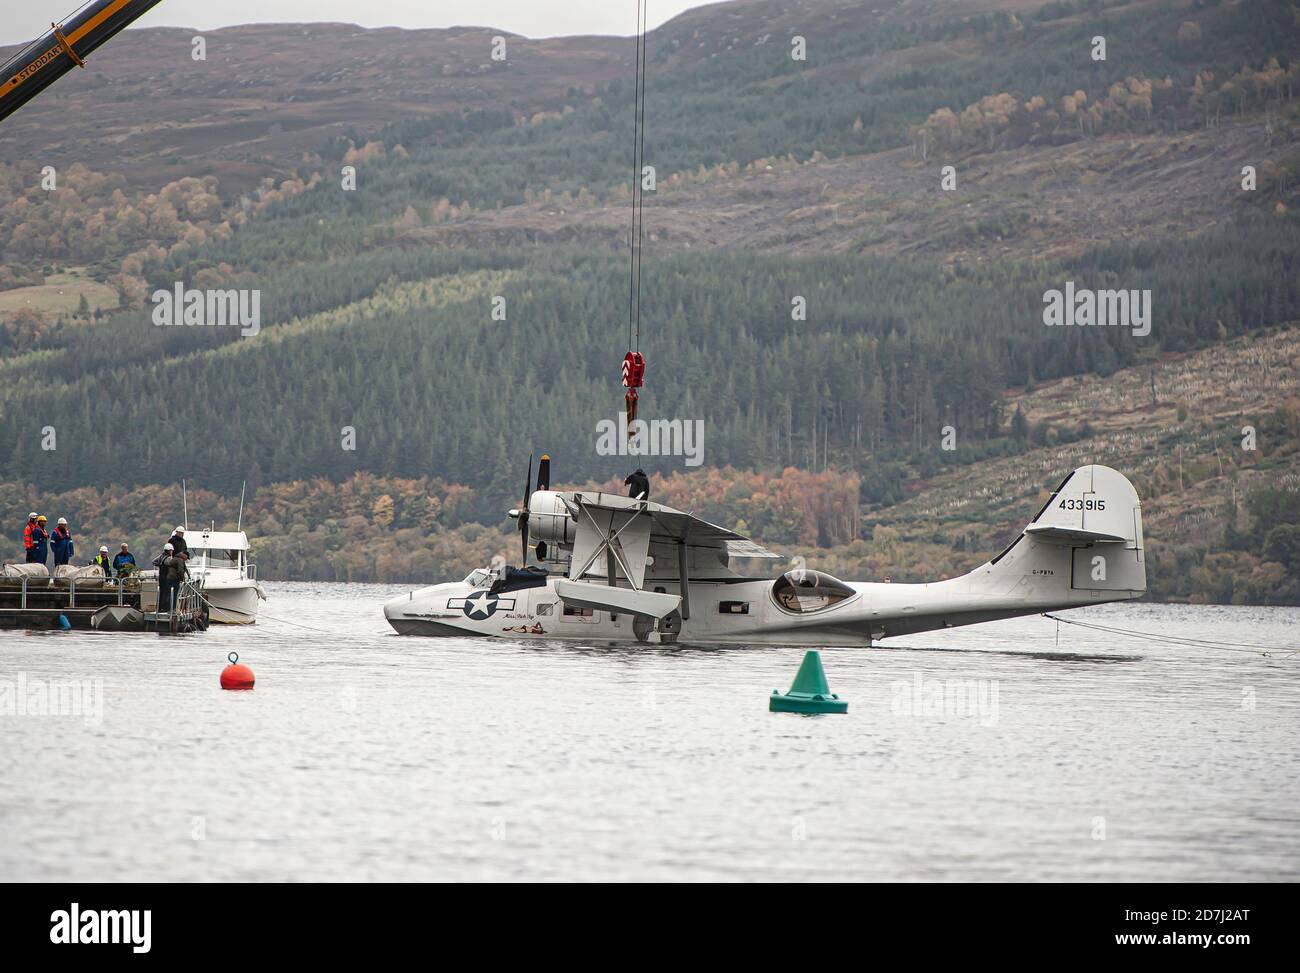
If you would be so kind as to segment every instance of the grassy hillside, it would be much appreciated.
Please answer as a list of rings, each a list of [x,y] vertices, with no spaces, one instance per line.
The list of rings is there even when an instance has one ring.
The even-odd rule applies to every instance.
[[[1011,455],[968,464],[934,446],[926,463],[895,467],[900,501],[873,505],[862,498],[863,478],[840,467],[821,470],[711,468],[656,478],[653,488],[659,500],[749,533],[788,556],[848,578],[918,580],[953,576],[980,564],[1001,549],[1035,513],[1064,474],[1077,465],[1100,461],[1131,476],[1142,497],[1151,597],[1161,600],[1285,603],[1300,602],[1300,363],[1295,352],[1300,330],[1278,328],[1100,377],[1093,375],[1064,379],[1007,394],[1007,407],[1025,417],[1024,439]],[[323,477],[259,487],[243,513],[264,577],[429,582],[457,577],[497,556],[517,559],[518,542],[502,507],[484,516],[474,489],[429,477],[380,477],[360,472],[336,484]],[[70,520],[84,552],[128,540],[136,550],[154,551],[183,513],[180,485],[125,488],[105,485],[52,494],[37,484],[0,483],[0,521],[19,525],[29,504]],[[198,489],[189,494],[190,523],[234,527],[239,496]],[[1080,414],[1090,416],[1084,438],[1068,440]],[[570,456],[555,452],[555,474],[568,478]],[[1247,426],[1255,428],[1254,449],[1243,448]],[[619,488],[615,479],[577,485]],[[757,570],[785,570],[784,564],[752,566]]]
[[[694,9],[650,36],[646,152],[659,184],[647,197],[641,347],[651,362],[641,415],[704,422],[704,470],[687,470],[681,455],[640,461],[689,500],[698,481],[728,500],[715,515],[739,520],[766,540],[813,549],[848,573],[917,577],[960,570],[1007,534],[1048,481],[1090,458],[1116,465],[1140,482],[1165,596],[1267,599],[1289,589],[1259,565],[1289,565],[1285,537],[1269,542],[1249,504],[1269,463],[1291,455],[1300,438],[1281,399],[1270,410],[1217,364],[1252,348],[1282,369],[1299,319],[1300,14],[1286,1],[749,1]],[[181,477],[221,520],[245,479],[254,487],[250,523],[278,541],[261,556],[279,576],[415,578],[499,551],[501,511],[516,499],[527,451],[549,449],[572,482],[619,480],[634,461],[597,453],[597,423],[622,407],[617,367],[627,344],[632,42],[628,38],[508,39],[506,61],[490,59],[491,28],[415,32],[309,25],[211,31],[206,62],[189,60],[189,31],[127,31],[95,60],[0,126],[0,473],[11,510],[63,503],[92,530],[145,540],[152,528],[121,506],[125,495],[171,521]],[[1065,284],[1152,292],[1152,330],[1044,327],[1043,295]],[[154,327],[149,294],[177,287],[257,290],[262,329]],[[1224,491],[1234,506],[1227,588],[1187,579],[1209,541],[1178,526],[1225,516]],[[1227,458],[1221,425],[1251,415],[1262,436],[1258,452]],[[1164,520],[1170,448],[1190,511]],[[1123,451],[1137,421],[1153,453]],[[1090,58],[1094,36],[1108,39],[1105,61]],[[1138,402],[1154,369],[1155,405]],[[57,168],[58,189],[43,186],[43,165]],[[356,169],[356,190],[342,188],[344,166]],[[763,488],[776,469],[784,491]]]

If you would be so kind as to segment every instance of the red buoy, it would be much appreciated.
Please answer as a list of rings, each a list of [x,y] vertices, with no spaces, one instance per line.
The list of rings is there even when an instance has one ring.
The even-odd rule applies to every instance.
[[[238,654],[232,651],[228,656],[229,664],[222,672],[220,678],[220,685],[223,690],[250,690],[254,688],[254,675],[251,669],[245,665],[238,663]]]

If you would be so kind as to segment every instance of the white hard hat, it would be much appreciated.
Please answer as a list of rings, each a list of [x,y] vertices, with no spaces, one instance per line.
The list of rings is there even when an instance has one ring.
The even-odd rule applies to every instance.
[[[177,526],[174,531],[174,533],[185,533],[185,526]]]
[[[33,512],[29,513],[29,519],[36,519],[38,516],[37,512]]]
[[[171,543],[167,543],[163,546],[165,551],[173,551],[174,547]]]
[[[65,518],[60,517],[57,522],[58,526],[59,525],[67,526],[67,522]]]
[[[108,553],[108,549],[107,546],[101,546],[99,550],[102,553]]]

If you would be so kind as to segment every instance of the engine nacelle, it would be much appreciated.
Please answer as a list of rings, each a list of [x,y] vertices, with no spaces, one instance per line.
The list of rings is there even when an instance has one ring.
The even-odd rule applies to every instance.
[[[575,527],[573,520],[561,497],[557,492],[540,490],[532,493],[529,503],[528,531],[532,542],[544,541],[551,545],[571,547],[574,543]]]

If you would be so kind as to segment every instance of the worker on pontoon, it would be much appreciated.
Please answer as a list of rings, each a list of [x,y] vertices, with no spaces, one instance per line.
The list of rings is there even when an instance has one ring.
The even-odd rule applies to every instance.
[[[25,559],[27,563],[34,563],[36,559],[36,543],[39,532],[38,516],[37,512],[31,512],[24,530],[24,541]]]
[[[108,578],[112,576],[112,567],[107,546],[102,544],[98,553],[91,561],[90,564],[100,567],[104,572],[105,577]]]
[[[154,562],[159,569],[158,576],[159,592],[158,611],[174,611],[180,585],[188,576],[186,564],[187,556],[177,554],[172,543],[165,544],[163,555]]]
[[[47,518],[43,515],[38,515],[36,525],[37,529],[33,536],[34,548],[29,561],[46,565],[48,561],[50,536],[46,526]]]
[[[119,579],[124,578],[136,571],[137,565],[133,555],[129,552],[128,543],[121,544],[119,553],[113,557],[112,566],[116,575]]]
[[[638,468],[624,480],[624,484],[629,487],[628,496],[634,499],[649,500],[650,484],[648,477],[642,469]]]
[[[61,517],[58,521],[52,536],[51,543],[54,556],[54,564],[56,568],[63,565],[69,565],[75,553],[74,543],[66,519]]]
[[[184,538],[185,528],[183,525],[178,525],[174,530],[172,535],[168,540],[177,556],[185,555],[188,556],[188,549]]]

